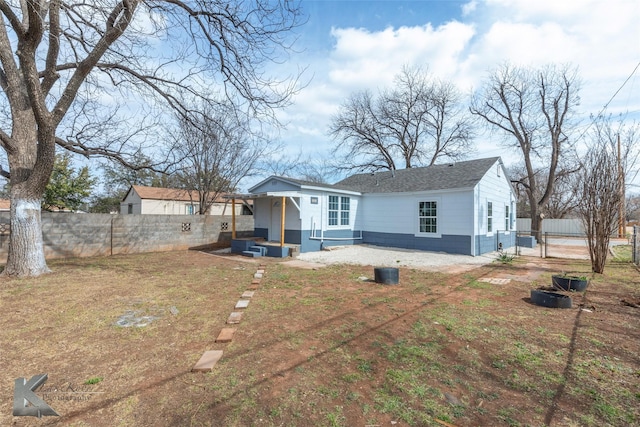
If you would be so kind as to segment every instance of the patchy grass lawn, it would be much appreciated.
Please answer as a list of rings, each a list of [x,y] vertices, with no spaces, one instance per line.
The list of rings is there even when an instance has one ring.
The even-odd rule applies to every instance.
[[[0,281],[0,425],[145,426],[387,426],[394,422],[399,426],[619,426],[640,425],[640,309],[621,302],[640,302],[640,272],[622,257],[610,262],[604,275],[594,276],[585,294],[573,294],[573,309],[553,309],[536,306],[529,302],[530,289],[550,286],[553,273],[565,272],[591,276],[588,262],[520,257],[509,264],[496,263],[463,273],[449,274],[401,268],[399,286],[385,286],[361,279],[373,276],[373,267],[333,266],[313,270],[292,267],[266,258],[266,273],[237,326],[224,324],[243,292],[248,289],[258,264],[252,260],[187,251],[52,261],[54,273],[36,279]],[[12,417],[14,379],[48,373],[48,381],[37,393],[61,416],[44,418]],[[224,355],[211,373],[191,373],[191,369],[205,350],[224,350]],[[232,343],[213,342],[224,327],[237,327]],[[140,326],[118,326],[136,318]]]

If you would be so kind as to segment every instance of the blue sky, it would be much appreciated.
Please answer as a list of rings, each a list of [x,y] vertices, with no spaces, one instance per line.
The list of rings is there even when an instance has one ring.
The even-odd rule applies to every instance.
[[[583,118],[583,126],[587,126],[589,115],[598,113],[631,74],[640,61],[640,0],[510,0],[432,1],[301,0],[309,21],[299,29],[296,50],[278,72],[284,73],[304,66],[309,83],[294,99],[293,105],[280,113],[280,118],[289,125],[279,136],[291,154],[302,152],[317,157],[331,156],[334,144],[327,132],[331,117],[351,92],[368,89],[374,91],[390,84],[403,65],[421,66],[440,78],[451,80],[466,94],[478,87],[489,70],[507,61],[515,65],[540,66],[550,63],[568,63],[577,65],[582,82],[580,114]],[[607,108],[608,113],[625,115],[626,119],[640,118],[640,70],[633,75]],[[508,164],[517,160],[513,152],[508,152],[485,135],[476,140],[476,152],[469,157],[502,156]]]

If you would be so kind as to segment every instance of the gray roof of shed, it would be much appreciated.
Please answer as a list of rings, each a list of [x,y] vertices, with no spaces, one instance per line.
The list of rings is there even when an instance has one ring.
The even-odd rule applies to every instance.
[[[346,189],[363,193],[382,193],[441,190],[449,189],[466,188],[474,187],[494,164],[499,161],[499,157],[487,158],[460,162],[397,170],[393,173],[390,171],[358,174],[349,177],[335,184],[335,188]]]
[[[301,186],[314,187],[327,188],[331,188],[334,186],[331,184],[329,184],[312,181],[298,179],[294,178],[286,177],[279,177],[284,181],[288,181],[292,183],[297,184]]]

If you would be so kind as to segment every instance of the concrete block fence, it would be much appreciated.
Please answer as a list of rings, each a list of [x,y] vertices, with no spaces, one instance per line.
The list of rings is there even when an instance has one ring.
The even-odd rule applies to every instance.
[[[230,246],[232,231],[232,216],[191,215],[123,215],[60,213],[42,212],[43,240],[46,259],[78,257],[103,256],[131,253],[154,252]],[[9,224],[9,212],[0,212],[0,263],[6,262],[9,242],[11,235]],[[254,222],[253,216],[236,216],[236,237],[249,237],[253,236]]]

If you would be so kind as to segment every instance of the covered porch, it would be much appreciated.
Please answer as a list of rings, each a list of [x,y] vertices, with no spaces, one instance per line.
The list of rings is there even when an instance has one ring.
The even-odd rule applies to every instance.
[[[238,238],[236,234],[236,217],[232,214],[232,241],[231,252],[247,256],[256,257],[262,256],[279,257],[295,256],[300,250],[300,193],[293,191],[282,191],[253,194],[231,194],[224,197],[231,200],[232,212],[234,212],[235,204],[250,199],[254,201],[254,236]]]

